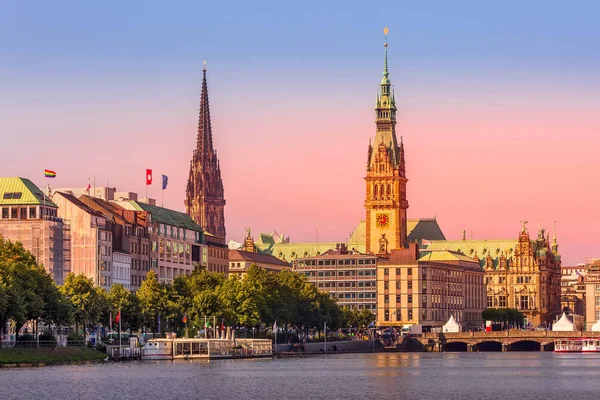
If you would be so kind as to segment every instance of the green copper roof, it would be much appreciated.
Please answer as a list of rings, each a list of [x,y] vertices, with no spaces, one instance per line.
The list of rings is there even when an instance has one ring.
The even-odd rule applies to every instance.
[[[471,258],[464,255],[464,254],[448,251],[433,251],[419,258],[419,261],[429,261],[433,262],[440,261],[440,262],[445,261],[461,261],[465,262],[478,263]]]
[[[17,177],[0,177],[0,205],[44,205],[44,196],[43,191],[28,179]],[[45,200],[45,205],[48,206],[57,208],[57,205],[51,201],[47,196]]]
[[[131,201],[132,206],[139,211],[146,211],[151,213],[153,221],[160,223],[183,228],[200,232],[203,232],[202,228],[198,225],[186,214],[181,212],[160,207],[141,202]]]

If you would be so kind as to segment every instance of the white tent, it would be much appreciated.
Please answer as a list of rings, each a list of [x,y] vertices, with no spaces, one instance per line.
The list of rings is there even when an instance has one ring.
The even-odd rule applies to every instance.
[[[573,323],[572,323],[566,315],[567,314],[563,312],[563,314],[559,320],[552,325],[552,331],[557,331],[570,332],[575,331],[575,327]]]
[[[450,318],[448,321],[442,328],[442,332],[444,333],[461,332],[461,325],[457,323],[457,322],[452,314]]]
[[[600,320],[598,321],[593,325],[592,324],[591,331],[595,332],[600,331]]]

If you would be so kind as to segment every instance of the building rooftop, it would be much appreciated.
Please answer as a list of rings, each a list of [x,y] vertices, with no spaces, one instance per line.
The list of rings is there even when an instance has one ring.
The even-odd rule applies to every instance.
[[[269,264],[290,267],[290,264],[279,259],[271,255],[244,251],[242,250],[229,250],[229,261],[246,261],[253,262],[259,264]]]
[[[68,201],[72,203],[76,206],[89,214],[99,217],[106,218],[105,215],[93,209],[78,199],[74,196],[70,194],[62,192],[54,192],[53,196],[59,195],[63,197]]]
[[[160,223],[183,228],[199,232],[203,232],[202,228],[198,225],[185,213],[149,204],[131,200],[129,204],[132,204],[133,208],[139,211],[146,211],[151,213],[153,221]]]
[[[57,208],[57,206],[51,199],[44,195],[43,191],[28,179],[19,177],[0,177],[0,205],[44,205],[51,207]]]
[[[418,261],[439,262],[456,262],[460,261],[478,264],[475,260],[460,253],[451,251],[444,250],[442,251],[433,251],[421,257]]]

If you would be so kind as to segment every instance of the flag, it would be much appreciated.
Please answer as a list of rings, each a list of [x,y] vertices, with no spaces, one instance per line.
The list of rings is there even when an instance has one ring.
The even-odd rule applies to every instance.
[[[205,329],[206,328],[210,327],[210,321],[206,321],[205,325]]]
[[[277,330],[277,325],[276,320],[273,325],[273,332],[276,332]]]
[[[55,178],[56,176],[56,172],[46,169],[45,170],[45,177],[48,178]]]
[[[119,309],[119,312],[115,320],[116,323],[120,323],[119,322],[121,318],[121,312]]]
[[[90,193],[91,185],[88,179],[88,184],[86,188],[86,192],[89,194]]]
[[[584,275],[578,270],[576,270],[576,275],[583,277]]]
[[[152,169],[146,169],[146,185],[151,185],[152,183]]]
[[[225,319],[222,319],[221,326],[221,330],[223,331],[225,329],[224,320]]]
[[[187,315],[184,315],[183,319],[182,317],[182,322],[185,323],[187,323]]]
[[[168,183],[168,176],[164,175],[162,175],[162,188],[164,191],[167,187]]]

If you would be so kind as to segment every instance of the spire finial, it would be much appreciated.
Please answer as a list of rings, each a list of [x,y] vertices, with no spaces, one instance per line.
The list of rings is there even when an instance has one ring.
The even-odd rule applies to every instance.
[[[556,233],[556,221],[554,221],[553,232],[553,241],[555,244],[557,240]]]
[[[206,71],[206,60],[204,60],[203,63],[203,71]]]
[[[384,29],[385,41],[384,45],[385,49],[384,69],[384,75],[387,79],[388,73],[388,65],[387,48],[388,46],[387,37],[389,30],[386,26]]]

